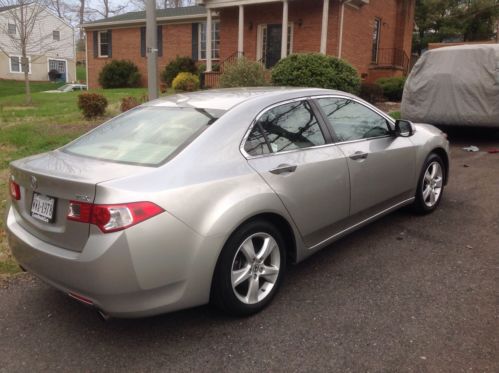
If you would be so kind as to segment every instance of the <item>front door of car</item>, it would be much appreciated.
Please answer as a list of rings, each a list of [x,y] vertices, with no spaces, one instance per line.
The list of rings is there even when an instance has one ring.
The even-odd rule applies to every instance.
[[[272,107],[259,116],[246,142],[244,147],[250,166],[256,170],[280,198],[299,230],[307,246],[312,246],[330,237],[337,230],[338,224],[349,216],[350,189],[347,163],[344,156],[338,147],[327,143],[330,138],[326,128],[320,124],[311,104],[305,100],[299,100]]]
[[[343,98],[317,98],[318,105],[325,115],[341,150],[345,154],[349,168],[351,188],[351,216],[364,213],[370,215],[413,197],[416,184],[416,147],[409,138],[394,136],[386,118],[370,108],[356,101]]]

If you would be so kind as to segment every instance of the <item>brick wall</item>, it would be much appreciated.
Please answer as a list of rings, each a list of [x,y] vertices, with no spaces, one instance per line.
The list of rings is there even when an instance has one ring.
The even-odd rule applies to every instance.
[[[369,5],[358,8],[346,5],[344,15],[342,58],[350,62],[369,82],[381,76],[401,75],[399,70],[385,68],[379,71],[371,63],[372,36],[375,18],[381,18],[380,49],[394,48],[404,50],[409,57],[411,52],[415,0],[370,0]],[[289,21],[294,24],[293,53],[319,52],[320,46],[322,15],[322,0],[297,0],[289,2]],[[245,55],[254,61],[257,57],[257,42],[258,24],[282,24],[282,3],[276,3],[249,5],[245,6],[244,45]],[[146,58],[140,56],[140,27],[112,29],[113,59],[130,59],[138,66],[142,76],[142,84],[146,85],[147,80],[146,69]],[[166,63],[178,55],[183,56],[192,56],[192,23],[163,25],[163,55],[159,60],[159,70],[163,69]],[[220,56],[222,61],[237,51],[238,19],[238,7],[220,9]],[[338,1],[331,0],[328,33],[327,54],[337,56],[339,46],[340,12],[341,7]],[[89,63],[89,88],[98,87],[98,74],[109,58],[93,58],[92,32],[88,31],[87,36]]]
[[[89,88],[95,88],[99,87],[98,78],[99,73],[105,64],[113,60],[130,60],[136,64],[141,74],[141,85],[147,86],[147,58],[141,56],[140,27],[120,28],[116,28],[112,29],[112,58],[94,58],[93,49],[93,31],[87,31],[88,69],[88,80]],[[192,56],[192,23],[187,24],[171,24],[162,26],[163,38],[163,55],[158,60],[158,71],[162,71],[167,63],[177,56]]]

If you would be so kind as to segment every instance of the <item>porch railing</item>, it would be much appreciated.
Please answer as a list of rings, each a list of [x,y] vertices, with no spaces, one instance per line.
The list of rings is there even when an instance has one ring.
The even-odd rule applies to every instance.
[[[399,68],[403,70],[404,74],[407,74],[409,69],[410,60],[405,51],[399,49],[393,48],[384,48],[378,50],[377,61],[373,61],[372,64],[373,65],[381,67],[394,67]]]
[[[202,80],[201,84],[202,88],[215,88],[219,87],[220,76],[224,71],[227,65],[235,62],[239,58],[244,56],[244,52],[235,52],[229,56],[222,61],[219,65],[219,70],[217,71],[206,72],[202,74]]]

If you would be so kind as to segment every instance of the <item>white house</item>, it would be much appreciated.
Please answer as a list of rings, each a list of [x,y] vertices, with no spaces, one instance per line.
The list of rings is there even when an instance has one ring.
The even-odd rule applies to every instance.
[[[29,75],[31,81],[49,81],[49,71],[56,70],[60,74],[59,78],[69,82],[76,80],[76,73],[74,31],[73,27],[46,9],[36,8],[40,5],[33,3],[27,5],[23,15],[23,19],[33,19],[32,24],[33,28],[26,44],[29,63]],[[20,19],[21,6],[14,5],[10,6],[0,7],[0,79],[24,80],[24,75],[21,63],[21,50],[19,40],[22,29]]]

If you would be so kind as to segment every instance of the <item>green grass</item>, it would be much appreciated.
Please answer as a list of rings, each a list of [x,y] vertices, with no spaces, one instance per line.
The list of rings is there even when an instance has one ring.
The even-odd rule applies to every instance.
[[[60,93],[44,93],[39,91],[52,89],[58,86],[52,83],[32,83],[33,93],[32,97],[33,103],[30,107],[24,104],[24,89],[23,82],[17,82],[0,80],[0,87],[0,275],[13,273],[19,270],[12,257],[6,241],[3,219],[8,196],[7,195],[8,163],[13,160],[58,148],[118,113],[121,99],[128,96],[140,98],[146,94],[146,88],[128,89],[96,90],[92,92],[103,94],[108,100],[109,104],[105,117],[92,121],[85,120],[77,107],[77,98],[80,92]]]
[[[81,82],[85,82],[86,80],[86,67],[83,65],[77,65],[76,68],[76,79]]]
[[[0,100],[6,97],[24,94],[25,90],[24,81],[18,81],[6,80],[0,79]],[[31,93],[35,93],[48,90],[52,90],[57,88],[63,85],[63,83],[45,82],[30,82]]]
[[[392,118],[397,119],[395,120],[401,119],[401,115],[400,111],[392,111],[394,112],[390,112],[389,114]]]

